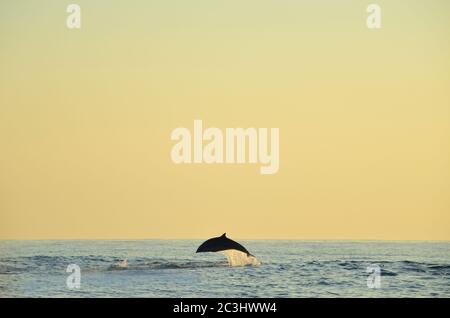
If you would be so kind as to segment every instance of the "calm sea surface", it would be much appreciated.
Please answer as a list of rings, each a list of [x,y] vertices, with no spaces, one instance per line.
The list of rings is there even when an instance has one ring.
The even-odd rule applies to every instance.
[[[450,297],[450,242],[296,241],[239,241],[262,262],[260,266],[229,267],[225,256],[219,253],[205,253],[195,254],[195,249],[203,242],[199,240],[140,240],[136,241],[0,241],[0,297]],[[65,271],[70,264],[78,265],[81,272],[80,289],[68,289],[67,279],[70,274]],[[376,268],[380,268],[380,286],[376,285]]]

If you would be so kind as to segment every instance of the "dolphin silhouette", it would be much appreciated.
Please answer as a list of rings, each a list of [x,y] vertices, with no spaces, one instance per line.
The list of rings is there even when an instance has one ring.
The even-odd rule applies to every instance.
[[[215,252],[234,249],[245,253],[249,256],[253,256],[245,247],[238,243],[226,237],[226,232],[223,235],[209,239],[202,243],[197,249],[196,253],[203,252]]]

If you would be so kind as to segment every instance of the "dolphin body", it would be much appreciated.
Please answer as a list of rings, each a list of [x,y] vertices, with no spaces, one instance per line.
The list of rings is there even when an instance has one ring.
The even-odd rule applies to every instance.
[[[237,250],[247,254],[247,256],[253,256],[245,247],[238,243],[226,237],[226,232],[221,236],[212,238],[207,240],[198,247],[196,253],[203,252],[217,252],[227,250]]]

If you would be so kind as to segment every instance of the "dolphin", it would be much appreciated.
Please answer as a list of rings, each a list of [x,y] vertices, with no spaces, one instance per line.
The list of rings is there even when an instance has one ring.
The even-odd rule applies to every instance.
[[[247,254],[247,256],[253,256],[245,247],[238,243],[226,237],[226,232],[223,235],[209,239],[202,243],[197,249],[196,253],[205,252],[217,252],[227,250],[237,250]]]

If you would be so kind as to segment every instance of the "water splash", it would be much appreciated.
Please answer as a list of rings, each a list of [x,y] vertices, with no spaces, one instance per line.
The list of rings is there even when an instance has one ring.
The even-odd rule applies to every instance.
[[[121,261],[110,266],[110,269],[119,270],[123,270],[128,269],[128,259],[125,258],[125,259]]]
[[[245,253],[237,250],[232,249],[228,250],[221,251],[227,258],[230,266],[257,266],[261,265],[260,261],[254,256],[252,255],[248,255]]]

